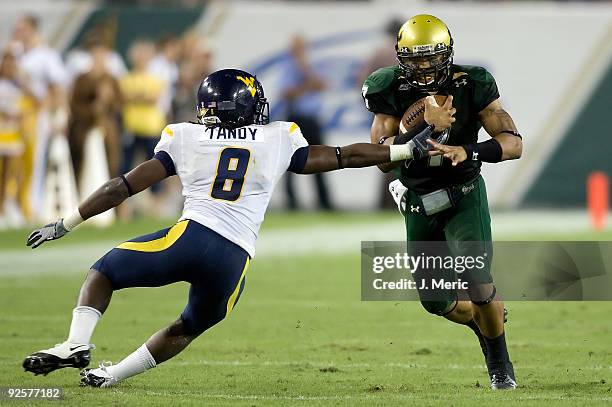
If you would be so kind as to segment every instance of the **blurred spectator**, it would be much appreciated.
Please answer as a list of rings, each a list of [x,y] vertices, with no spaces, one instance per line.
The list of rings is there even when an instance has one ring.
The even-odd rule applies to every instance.
[[[167,122],[173,121],[172,103],[176,93],[176,89],[179,75],[179,69],[177,63],[180,50],[180,45],[178,39],[173,36],[165,36],[157,43],[157,54],[151,61],[148,66],[148,72],[160,78],[164,83],[164,90],[159,102],[159,107],[165,112]]]
[[[128,56],[131,66],[131,71],[120,80],[120,86],[123,97],[123,121],[124,127],[122,173],[126,173],[139,163],[134,162],[135,154],[142,153],[141,161],[152,158],[154,148],[166,123],[164,111],[160,107],[165,87],[164,82],[158,77],[149,72],[149,65],[155,55],[155,45],[150,41],[138,40],[131,45],[128,51]],[[123,205],[118,212],[123,219],[130,217],[130,206]],[[156,195],[160,190],[159,185],[154,185],[150,190]],[[152,211],[156,211],[159,201],[154,199]]]
[[[118,82],[108,70],[107,65],[109,49],[102,43],[96,44],[90,44],[89,54],[91,58],[90,71],[78,75],[74,82],[70,100],[69,141],[72,159],[77,185],[80,185],[80,181],[85,141],[91,130],[97,127],[101,130],[104,136],[109,173],[112,178],[118,176],[121,156],[121,147],[119,122],[121,110],[121,95]]]
[[[103,61],[97,61],[102,63],[107,73],[118,79],[125,75],[127,71],[125,64],[120,54],[113,49],[116,32],[116,22],[110,22],[94,27],[85,37],[80,47],[69,51],[66,57],[66,67],[70,77],[73,81],[80,74],[88,72],[92,69],[93,59],[91,52],[92,47],[99,48],[103,46],[106,50]]]
[[[183,122],[194,120],[195,115],[196,97],[197,88],[204,78],[210,74],[214,69],[214,52],[212,43],[207,39],[202,39],[197,34],[190,33],[185,36],[183,40],[182,61],[179,72],[179,79],[176,96],[174,101],[176,117],[176,121]]]
[[[23,200],[23,206],[26,216],[30,217],[32,210],[38,212],[42,204],[42,193],[45,175],[46,155],[49,137],[53,135],[64,135],[66,130],[67,108],[66,93],[67,75],[59,53],[45,44],[38,30],[39,24],[38,19],[32,15],[25,15],[18,20],[14,27],[12,37],[12,49],[17,57],[18,67],[27,77],[32,94],[36,96],[38,111],[34,114],[28,115],[24,124],[24,130],[25,150],[23,158],[23,174],[24,191],[30,191],[28,198]]]
[[[399,31],[405,20],[395,19],[391,19],[384,27],[384,37],[382,42],[366,60],[358,76],[358,83],[359,88],[371,73],[380,68],[398,64],[397,63],[397,56],[395,50],[395,45],[397,41],[397,36]]]
[[[404,21],[399,19],[392,19],[384,26],[384,37],[381,44],[365,62],[358,76],[358,82],[357,86],[361,87],[363,83],[371,73],[380,68],[397,64],[397,56],[395,50],[395,45],[397,41],[397,35]],[[379,207],[388,209],[397,207],[391,195],[388,191],[388,184],[397,178],[395,172],[391,171],[381,175],[382,182],[379,194],[380,198]]]
[[[5,215],[5,205],[9,199],[14,207],[18,199],[22,173],[20,170],[19,159],[25,149],[25,145],[23,140],[22,123],[25,99],[29,91],[27,87],[27,81],[20,75],[15,57],[10,51],[6,50],[1,54],[0,67],[0,231],[14,223],[14,219],[8,219]]]
[[[279,85],[282,99],[287,104],[287,120],[297,123],[309,144],[323,144],[323,135],[318,116],[322,102],[320,92],[325,88],[325,84],[309,63],[307,55],[307,44],[302,36],[295,36],[291,43],[289,57],[283,70],[284,74],[281,78]],[[320,209],[333,210],[323,174],[315,174],[315,179]],[[286,189],[289,208],[293,210],[298,209],[298,204],[294,189],[294,174],[286,173]]]
[[[144,154],[146,159],[152,158],[153,150],[159,138],[161,131],[165,125],[165,116],[160,106],[160,99],[164,90],[164,84],[162,80],[148,71],[149,64],[155,55],[155,48],[152,42],[141,40],[134,42],[127,53],[133,68],[120,82],[124,102],[123,111],[124,127],[125,131],[124,138],[124,156],[122,173],[126,173],[132,168],[135,153],[140,149]]]
[[[65,87],[67,83],[67,74],[59,53],[45,44],[38,30],[39,24],[38,19],[32,15],[25,15],[17,21],[13,30],[12,41],[12,50],[17,57],[19,68],[24,71],[32,82],[32,90],[39,99],[47,98],[44,104],[52,110],[59,107],[65,107]]]

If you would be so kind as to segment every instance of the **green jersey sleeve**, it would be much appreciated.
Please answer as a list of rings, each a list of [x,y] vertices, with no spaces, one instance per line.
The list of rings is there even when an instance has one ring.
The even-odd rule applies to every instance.
[[[394,81],[394,73],[393,66],[376,70],[366,79],[362,87],[362,95],[366,108],[373,113],[380,113],[397,116],[398,114],[397,110],[392,100],[393,96],[390,90]]]
[[[491,74],[484,68],[479,67],[473,71],[470,75],[474,81],[474,104],[477,112],[480,112],[492,102],[500,97],[500,95],[495,80]]]

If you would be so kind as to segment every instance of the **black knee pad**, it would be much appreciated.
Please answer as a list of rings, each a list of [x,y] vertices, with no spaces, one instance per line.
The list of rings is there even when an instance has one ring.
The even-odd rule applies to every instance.
[[[488,304],[493,301],[496,295],[496,288],[493,284],[492,286],[492,290],[488,296],[486,296],[486,294],[479,292],[473,295],[477,297],[478,298],[472,298],[472,293],[471,296],[471,301],[474,305],[479,306],[483,306]]]
[[[435,301],[421,301],[421,304],[426,311],[434,315],[443,316],[453,311],[457,304],[457,300]]]

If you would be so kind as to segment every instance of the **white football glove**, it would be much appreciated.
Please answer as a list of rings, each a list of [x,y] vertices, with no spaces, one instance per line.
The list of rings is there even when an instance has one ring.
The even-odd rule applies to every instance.
[[[398,207],[398,209],[402,215],[405,213],[406,207],[406,202],[402,199],[407,191],[407,188],[402,184],[400,180],[393,180],[389,185],[389,190],[392,196]]]

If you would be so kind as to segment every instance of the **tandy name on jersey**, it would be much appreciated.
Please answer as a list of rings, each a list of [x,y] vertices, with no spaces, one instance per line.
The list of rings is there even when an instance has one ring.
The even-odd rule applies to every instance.
[[[255,126],[248,126],[233,129],[229,129],[221,127],[207,127],[205,130],[205,139],[212,140],[225,140],[230,141],[241,140],[251,142],[263,142],[264,140],[263,132]]]

